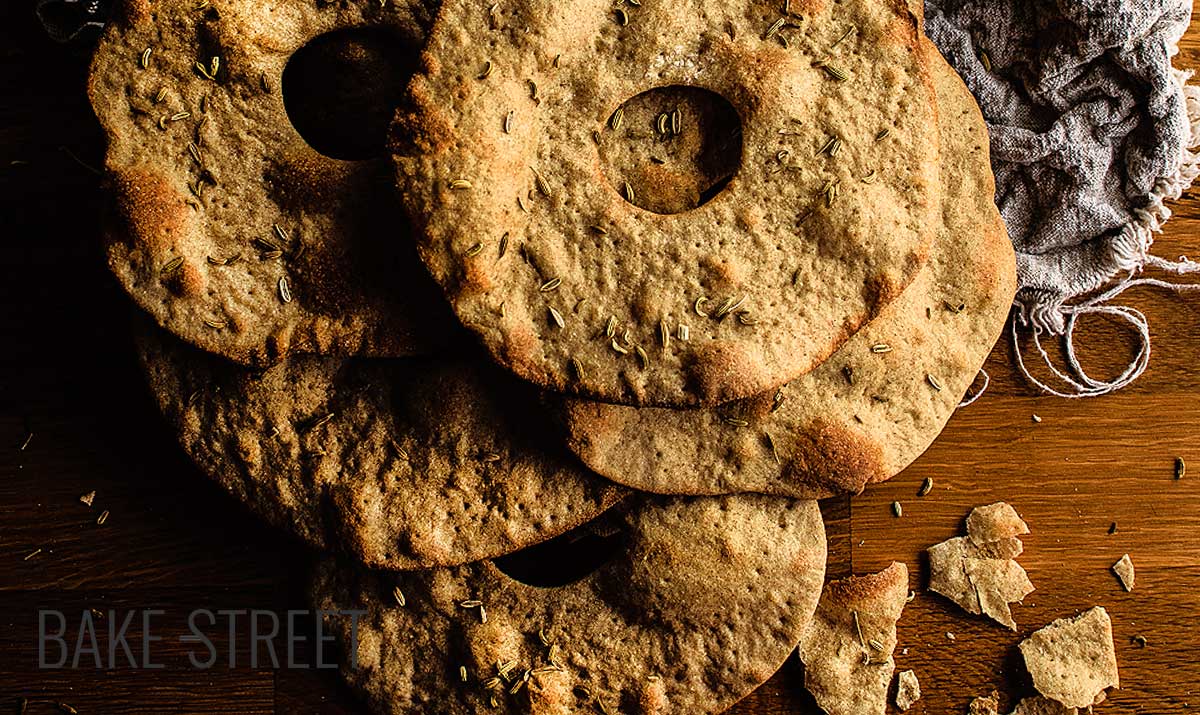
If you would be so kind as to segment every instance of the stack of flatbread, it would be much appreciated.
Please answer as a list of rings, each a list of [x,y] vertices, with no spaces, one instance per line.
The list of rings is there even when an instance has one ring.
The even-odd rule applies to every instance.
[[[344,644],[343,677],[380,713],[717,713],[768,679],[790,655],[839,651],[811,676],[837,692],[843,672],[892,661],[896,620],[908,588],[904,565],[823,592],[826,544],[817,498],[857,493],[900,472],[931,444],[968,391],[998,336],[1014,294],[1014,257],[995,206],[984,123],[970,94],[922,33],[920,13],[891,0],[784,1],[478,0],[211,0],[176,5],[125,0],[96,52],[89,90],[108,139],[107,261],[137,306],[141,363],[165,416],[198,466],[256,513],[323,552],[311,590],[316,607],[367,610],[359,623],[330,622]],[[853,631],[856,651],[837,646]]]

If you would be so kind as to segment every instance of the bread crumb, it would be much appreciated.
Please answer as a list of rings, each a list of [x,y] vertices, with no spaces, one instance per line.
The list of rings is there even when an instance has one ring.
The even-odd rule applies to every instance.
[[[997,691],[993,690],[989,695],[976,697],[970,703],[968,707],[968,715],[999,715],[999,703]]]
[[[922,696],[918,679],[914,671],[910,669],[900,672],[897,677],[897,683],[895,699],[896,707],[902,711],[907,711]]]
[[[1135,574],[1134,567],[1129,554],[1125,554],[1111,567],[1113,571],[1119,579],[1126,592],[1132,591],[1135,583]]]
[[[1023,698],[1010,715],[1076,715],[1079,711],[1075,708],[1069,708],[1053,700],[1038,696]]]

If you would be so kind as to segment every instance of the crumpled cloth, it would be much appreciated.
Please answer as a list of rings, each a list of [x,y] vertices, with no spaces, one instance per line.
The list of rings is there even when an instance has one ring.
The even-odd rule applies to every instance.
[[[1191,73],[1173,69],[1172,58],[1191,18],[1192,0],[925,0],[926,31],[974,94],[988,123],[998,205],[1016,250],[1021,317],[1040,331],[1062,334],[1072,299],[1100,289],[1146,266],[1152,237],[1172,213],[1162,202],[1179,197],[1200,172],[1200,157],[1189,149],[1200,143],[1200,92],[1185,84]],[[1171,269],[1171,264],[1154,258],[1154,267]]]

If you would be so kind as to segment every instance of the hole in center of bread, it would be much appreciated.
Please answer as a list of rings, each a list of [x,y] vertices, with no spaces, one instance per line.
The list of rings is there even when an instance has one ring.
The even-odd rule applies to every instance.
[[[292,55],[281,77],[284,105],[294,128],[313,149],[328,157],[345,160],[363,160],[385,156],[387,130],[404,88],[416,67],[417,51],[408,41],[381,29],[355,28],[327,33],[315,38]]]
[[[496,559],[492,561],[500,571],[519,582],[535,587],[548,588],[564,586],[579,580],[596,571],[625,550],[625,530],[603,515],[596,520],[567,532],[547,541]]]
[[[742,154],[742,126],[737,112],[729,102],[716,93],[698,87],[664,86],[643,92],[626,101],[611,117],[601,133],[599,149],[602,167],[609,184],[626,200],[644,209],[661,214],[683,213],[709,202],[724,189],[739,167]]]

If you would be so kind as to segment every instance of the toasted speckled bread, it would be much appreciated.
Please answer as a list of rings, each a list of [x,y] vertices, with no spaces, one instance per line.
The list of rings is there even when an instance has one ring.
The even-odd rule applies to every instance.
[[[398,574],[363,571],[326,561],[313,586],[315,606],[324,609],[365,609],[357,625],[357,646],[343,662],[342,674],[376,712],[408,715],[513,712],[567,715],[578,713],[626,713],[630,715],[705,714],[721,712],[769,678],[786,660],[809,623],[822,586],[826,546],[821,517],[815,502],[754,495],[685,499],[640,496],[621,506],[624,550],[593,573],[568,585],[546,588],[525,585],[504,574],[490,561],[449,569]],[[333,618],[328,625],[345,646],[350,643],[348,618]]]
[[[297,356],[260,373],[194,349],[153,326],[145,325],[138,342],[151,390],[186,450],[200,468],[258,514],[316,546],[345,553],[368,564],[400,569],[457,564],[505,554],[544,540],[591,519],[623,496],[626,491],[588,471],[552,437],[535,391],[481,359],[349,359]]]
[[[394,152],[403,202],[419,233],[419,251],[461,320],[479,336],[498,362],[541,387],[623,404],[674,406],[713,405],[770,390],[813,369],[904,289],[924,264],[938,221],[936,102],[914,15],[899,0],[793,0],[785,17],[778,2],[725,3],[697,0],[615,6],[607,0],[518,0],[496,4],[453,0],[444,3],[397,122]],[[624,103],[650,89],[679,86],[707,89],[731,104],[740,119],[741,160],[729,184],[707,203],[682,213],[658,214],[626,200],[654,186],[615,184],[605,172],[614,143],[646,127],[623,123],[614,115]],[[617,344],[605,334],[611,320],[619,326]],[[685,114],[680,127],[695,125]]]
[[[1009,603],[1021,601],[1036,589],[1016,559],[1023,551],[1023,545],[1018,536],[1029,533],[1029,528],[1010,504],[1000,502],[974,508],[966,520],[968,535],[952,538],[929,547],[927,551],[929,564],[929,590],[943,595],[970,613],[982,614],[1015,631],[1017,627]]]
[[[1119,688],[1119,676],[1110,617],[1104,607],[1096,606],[1072,618],[1061,618],[1035,632],[1018,645],[1037,692],[1067,708],[1090,708],[1106,699],[1108,688]]]
[[[908,569],[903,563],[893,562],[887,569],[875,574],[832,581],[825,588],[811,626],[805,633],[798,650],[801,661],[805,664],[805,685],[823,711],[831,715],[886,715],[889,689],[895,666],[893,655],[897,641],[896,626],[908,597]]]
[[[92,105],[109,140],[105,165],[111,204],[105,229],[109,267],[132,298],[161,325],[192,344],[243,363],[269,364],[291,353],[398,355],[423,353],[443,343],[455,320],[416,257],[397,201],[385,146],[388,120],[432,20],[434,0],[338,3],[229,0],[171,3],[125,0],[104,32],[92,64],[89,89]],[[314,39],[338,32],[345,37],[317,48],[313,72],[296,79],[299,111],[343,114],[378,134],[376,159],[345,160],[317,153],[292,125],[281,84],[291,56]],[[338,76],[345,67],[360,68],[357,80]],[[334,127],[345,141],[353,127]]]
[[[931,44],[925,44],[934,62],[942,126],[942,217],[930,260],[910,288],[820,367],[782,389],[710,410],[636,409],[581,400],[567,400],[564,410],[572,448],[595,470],[631,487],[662,493],[709,494],[748,491],[815,497],[859,491],[868,483],[893,477],[926,449],[952,415],[1000,333],[1015,290],[1015,257],[994,203],[986,129],[974,99]]]

